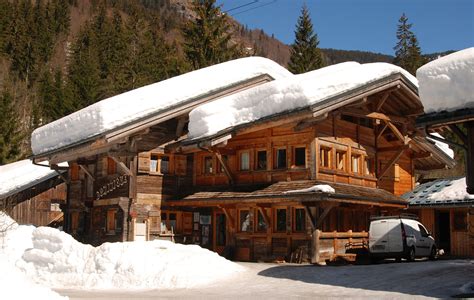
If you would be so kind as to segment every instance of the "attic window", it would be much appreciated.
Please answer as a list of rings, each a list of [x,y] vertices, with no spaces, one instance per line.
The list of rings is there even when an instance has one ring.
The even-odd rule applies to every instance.
[[[286,149],[284,148],[280,149],[276,149],[275,154],[275,168],[278,169],[285,169],[287,166]]]
[[[304,147],[296,147],[294,150],[294,162],[295,166],[300,167],[306,167],[306,148]]]

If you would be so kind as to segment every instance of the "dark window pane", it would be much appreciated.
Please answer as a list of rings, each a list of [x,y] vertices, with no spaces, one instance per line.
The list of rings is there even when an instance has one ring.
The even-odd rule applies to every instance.
[[[282,169],[287,167],[286,161],[286,149],[278,149],[276,152],[276,168],[278,169]]]
[[[240,231],[245,232],[252,232],[253,230],[253,225],[252,214],[247,210],[241,210],[240,213]]]
[[[266,231],[267,229],[267,224],[266,224],[263,216],[261,212],[259,210],[258,212],[258,218],[257,231]]]
[[[306,154],[304,146],[299,148],[295,148],[295,165],[298,166],[302,166],[302,167],[306,166]]]
[[[257,170],[266,170],[267,168],[267,152],[265,151],[258,151],[257,154]]]
[[[300,232],[305,230],[305,213],[304,209],[296,209],[295,212],[295,231],[296,231]]]
[[[160,173],[163,174],[167,174],[169,171],[169,157],[167,156],[163,156],[161,159],[160,169]]]
[[[276,214],[276,231],[281,232],[287,231],[286,230],[286,209],[277,209]]]
[[[217,246],[225,246],[226,242],[226,222],[225,215],[223,214],[217,214],[216,227],[216,242]]]

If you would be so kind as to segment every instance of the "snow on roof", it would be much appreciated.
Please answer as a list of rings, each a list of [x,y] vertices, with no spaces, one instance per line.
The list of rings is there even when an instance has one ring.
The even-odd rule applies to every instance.
[[[466,190],[466,177],[461,178],[439,179],[419,185],[412,191],[406,193],[401,197],[408,200],[412,206],[421,205],[459,205],[473,203],[474,201],[474,195],[469,195]]]
[[[282,193],[286,194],[299,193],[319,192],[326,193],[330,193],[334,194],[335,193],[335,189],[329,185],[325,184],[318,184],[320,185],[315,185],[311,187],[303,189],[291,190]]]
[[[401,68],[387,63],[379,63],[361,64],[354,62],[348,62],[330,66],[310,72],[273,81],[199,106],[190,113],[189,138],[194,139],[209,136],[217,133],[222,130],[238,125],[252,122],[268,116],[308,106],[331,98],[351,90],[394,74],[403,74],[414,86],[418,86],[416,78]]]
[[[442,151],[448,156],[453,159],[454,157],[454,152],[449,146],[447,143],[444,143],[440,141],[432,139],[428,137],[429,140],[434,142],[436,147],[440,149]],[[436,137],[444,139],[439,133],[432,133],[432,135],[436,136]]]
[[[422,102],[427,113],[445,111],[443,110],[451,111],[463,108],[474,108],[474,47],[450,54],[433,61],[419,68],[416,74],[419,81],[419,94]]]
[[[31,160],[27,159],[0,166],[0,198],[6,197],[31,187],[39,183],[59,175],[57,172],[49,168],[49,166],[45,167],[34,165]]]
[[[31,142],[33,153],[38,154],[61,148],[110,131],[117,128],[131,123],[139,119],[156,114],[172,107],[186,102],[235,85],[258,76],[267,74],[275,79],[293,76],[289,71],[269,59],[258,57],[247,57],[215,65],[178,76],[124,93],[101,101],[37,129],[32,133]]]

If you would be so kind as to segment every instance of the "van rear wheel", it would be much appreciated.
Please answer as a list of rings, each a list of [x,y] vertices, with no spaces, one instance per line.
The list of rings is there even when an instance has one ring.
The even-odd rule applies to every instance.
[[[412,247],[411,247],[408,252],[407,256],[407,260],[410,261],[414,261],[415,259],[415,249]]]

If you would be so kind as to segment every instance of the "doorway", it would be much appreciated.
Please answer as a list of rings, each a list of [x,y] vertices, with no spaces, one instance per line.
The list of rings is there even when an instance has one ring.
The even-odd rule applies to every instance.
[[[439,249],[444,249],[445,253],[449,253],[450,251],[451,242],[450,233],[450,215],[449,211],[436,211],[436,238],[437,244]]]
[[[215,212],[215,224],[214,229],[215,227],[214,238],[214,251],[220,254],[222,254],[226,245],[226,218],[224,213],[222,212]]]

